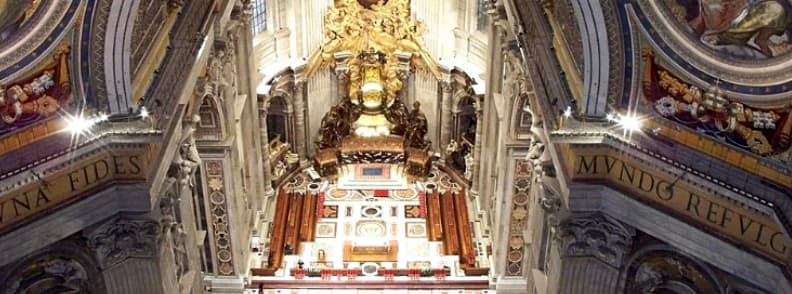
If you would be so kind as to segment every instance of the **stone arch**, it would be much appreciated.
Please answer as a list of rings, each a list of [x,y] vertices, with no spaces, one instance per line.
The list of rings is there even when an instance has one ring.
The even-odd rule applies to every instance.
[[[294,94],[294,75],[292,71],[287,71],[274,78],[271,82],[271,87],[268,95],[263,96],[262,109],[266,116],[267,142],[272,143],[276,139],[282,143],[287,143],[293,146],[297,146],[297,139],[295,126],[293,92]]]
[[[634,251],[626,262],[620,275],[620,285],[626,293],[648,293],[654,291],[666,291],[662,293],[727,293],[713,270],[709,266],[686,254],[666,244],[648,244]]]
[[[608,99],[610,60],[608,31],[601,1],[571,0],[577,21],[582,41],[584,66],[582,71],[583,76],[582,103],[580,112],[592,116],[602,117],[606,115]]]
[[[464,139],[471,143],[475,143],[476,127],[479,121],[477,110],[478,104],[477,106],[478,100],[476,96],[468,96],[461,97],[455,105],[454,118],[452,138],[459,141]]]
[[[512,130],[512,137],[519,140],[530,139],[533,126],[540,122],[535,115],[534,110],[531,104],[535,93],[523,93],[513,98],[512,104],[511,122]]]
[[[5,285],[4,289],[0,289],[0,293],[29,293],[32,289],[38,293],[106,293],[104,282],[97,262],[90,252],[85,250],[86,246],[76,241],[66,240],[49,246],[10,266],[5,277],[1,277],[0,284]]]
[[[295,137],[293,132],[294,128],[291,102],[284,96],[277,96],[270,98],[267,107],[267,119],[266,117],[268,142],[272,142],[276,140],[280,142],[294,144]]]
[[[203,141],[218,141],[222,140],[227,136],[226,119],[223,111],[221,102],[214,95],[208,94],[195,101],[200,102],[197,106],[197,114],[200,118],[200,121],[197,126],[195,136],[196,140]]]
[[[134,25],[140,1],[111,1],[110,6],[109,15],[104,37],[104,54],[102,62],[105,64],[104,69],[106,95],[108,100],[108,111],[111,113],[126,113],[132,105],[132,91],[131,76],[132,72],[130,63],[131,59],[131,43]]]

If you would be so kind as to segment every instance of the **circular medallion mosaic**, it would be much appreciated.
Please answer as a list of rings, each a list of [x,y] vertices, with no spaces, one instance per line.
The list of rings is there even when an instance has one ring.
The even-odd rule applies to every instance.
[[[343,200],[349,198],[350,194],[350,191],[342,189],[334,188],[330,188],[327,192],[327,196],[328,200]]]
[[[530,198],[526,192],[519,191],[521,192],[517,192],[513,197],[513,200],[514,204],[519,205],[526,205],[530,199]]]
[[[418,194],[416,190],[414,189],[403,189],[401,190],[395,190],[395,193],[391,193],[391,196],[396,199],[401,200],[411,200],[416,199],[416,198]]]

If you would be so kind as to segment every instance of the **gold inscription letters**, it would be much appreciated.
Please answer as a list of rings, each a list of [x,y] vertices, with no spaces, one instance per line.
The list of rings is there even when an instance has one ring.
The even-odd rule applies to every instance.
[[[790,243],[779,225],[770,217],[736,205],[726,198],[695,187],[683,181],[676,181],[674,176],[655,170],[639,161],[620,154],[616,155],[607,151],[594,154],[576,154],[571,170],[575,179],[590,180],[604,180],[615,184],[631,195],[670,209],[722,234],[746,244],[770,256],[785,261],[790,252]]]
[[[126,150],[113,150],[113,152],[106,152],[95,156],[90,159],[73,164],[69,168],[10,192],[0,197],[0,231],[37,213],[64,203],[78,196],[83,193],[100,187],[107,183],[114,181],[145,181],[145,176],[147,161],[143,152],[130,152]]]

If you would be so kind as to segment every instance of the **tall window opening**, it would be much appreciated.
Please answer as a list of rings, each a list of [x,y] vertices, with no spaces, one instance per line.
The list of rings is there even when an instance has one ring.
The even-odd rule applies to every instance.
[[[487,0],[477,0],[478,4],[477,11],[477,30],[483,32],[487,32],[489,29],[488,17],[486,9],[487,9],[485,4]]]
[[[254,35],[262,32],[267,29],[266,8],[266,0],[254,0],[252,5],[253,11],[253,31]]]

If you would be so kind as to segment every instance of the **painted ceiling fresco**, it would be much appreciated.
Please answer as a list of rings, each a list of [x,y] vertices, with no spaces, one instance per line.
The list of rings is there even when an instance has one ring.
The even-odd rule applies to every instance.
[[[785,55],[791,51],[790,40],[792,36],[792,4],[787,0],[664,0],[666,6],[674,17],[678,25],[691,37],[713,50],[731,57],[750,59],[765,59]]]
[[[42,0],[0,0],[0,42],[11,38],[19,31],[23,28],[38,10]]]

